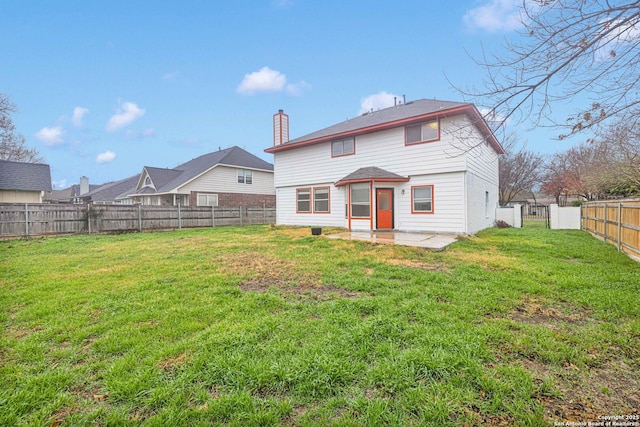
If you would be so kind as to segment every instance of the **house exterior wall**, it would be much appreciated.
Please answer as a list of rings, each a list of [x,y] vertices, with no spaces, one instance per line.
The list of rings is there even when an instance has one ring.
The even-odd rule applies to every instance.
[[[274,182],[273,173],[259,170],[252,170],[252,184],[246,184],[238,183],[237,176],[237,170],[243,168],[218,165],[206,173],[179,188],[179,193],[190,193],[195,192],[253,194],[275,195]]]
[[[439,141],[409,145],[404,144],[404,126],[355,137],[355,154],[338,157],[331,157],[331,143],[327,142],[274,153],[276,195],[277,199],[277,220],[278,224],[313,226],[332,226],[349,228],[353,230],[368,230],[376,228],[376,188],[393,188],[394,218],[394,229],[404,231],[421,231],[472,234],[479,230],[494,225],[498,193],[498,156],[492,148],[485,144],[481,135],[465,115],[451,118],[445,118],[440,121],[441,137]],[[410,179],[408,183],[374,182],[371,186],[371,218],[349,220],[346,215],[349,186],[335,187],[333,184],[363,166],[374,166]],[[296,189],[330,186],[330,213],[296,213]],[[412,187],[433,185],[433,213],[412,213]],[[489,203],[493,209],[485,210],[485,191],[489,191]]]
[[[220,192],[200,191],[192,191],[189,196],[189,205],[193,206],[197,206],[197,200],[198,194],[218,194],[218,207],[257,207],[274,208],[276,205],[276,195],[260,194],[253,194],[231,193]]]
[[[9,190],[0,190],[0,203],[42,203],[43,192],[39,191],[31,191]]]

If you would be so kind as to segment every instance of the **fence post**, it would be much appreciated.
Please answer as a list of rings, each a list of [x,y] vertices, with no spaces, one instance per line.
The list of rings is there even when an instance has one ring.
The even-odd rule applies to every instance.
[[[25,235],[27,239],[29,236],[29,227],[28,222],[29,224],[28,209],[28,205],[29,204],[25,203]]]
[[[263,203],[262,220],[262,224],[266,224],[266,204],[264,201]]]
[[[179,201],[177,205],[178,215],[178,228],[180,229],[182,228],[181,213],[181,208],[180,203]]]
[[[215,227],[215,206],[213,205],[211,206],[212,214],[212,227]]]
[[[142,205],[140,204],[138,204],[138,216],[139,232],[142,232]]]
[[[91,234],[91,219],[90,221],[91,215],[90,204],[87,204],[87,218],[88,230],[88,234]]]
[[[603,214],[604,224],[604,231],[603,229],[604,237],[604,241],[607,242],[607,204],[608,203],[604,202]]]
[[[241,207],[240,205],[239,210],[240,226],[243,226],[242,209],[242,205]]]
[[[617,245],[618,251],[621,251],[621,228],[622,212],[621,214],[622,208],[622,203],[619,202],[618,207],[618,226],[617,235],[618,233],[617,241]]]

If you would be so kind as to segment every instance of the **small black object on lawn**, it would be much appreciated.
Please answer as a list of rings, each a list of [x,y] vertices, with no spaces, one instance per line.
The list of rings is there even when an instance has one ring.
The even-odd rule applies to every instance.
[[[322,231],[322,228],[320,227],[312,227],[311,230],[312,235],[317,236],[317,235],[321,235]]]

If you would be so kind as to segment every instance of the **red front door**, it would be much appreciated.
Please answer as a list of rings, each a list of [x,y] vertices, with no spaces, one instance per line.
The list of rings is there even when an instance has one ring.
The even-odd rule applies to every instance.
[[[377,220],[377,229],[393,229],[393,189],[376,189],[377,208],[377,212],[376,216]]]

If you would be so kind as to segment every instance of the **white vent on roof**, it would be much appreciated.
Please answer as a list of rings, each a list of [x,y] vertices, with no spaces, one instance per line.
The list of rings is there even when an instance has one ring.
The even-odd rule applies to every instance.
[[[274,146],[286,144],[289,140],[289,119],[288,115],[284,113],[281,108],[273,117],[274,131]]]

